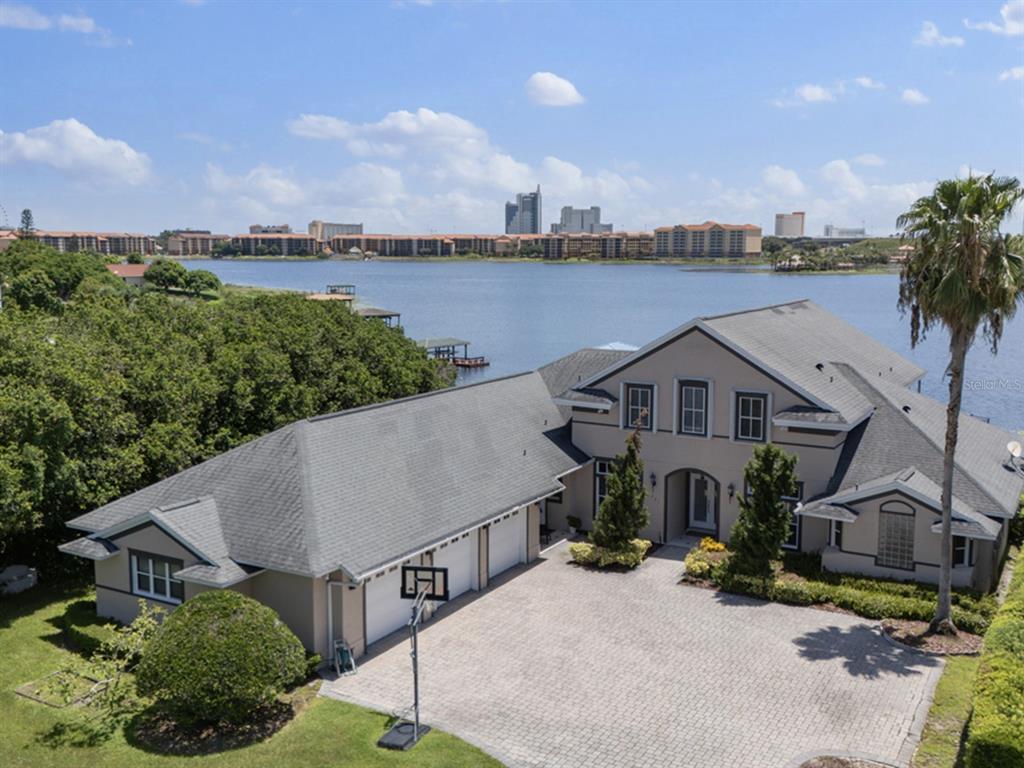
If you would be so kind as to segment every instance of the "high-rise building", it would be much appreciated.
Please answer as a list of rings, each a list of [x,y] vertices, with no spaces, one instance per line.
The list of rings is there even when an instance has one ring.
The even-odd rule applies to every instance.
[[[308,226],[308,234],[320,241],[328,241],[339,235],[359,235],[363,234],[363,224],[330,223],[318,220],[312,220]]]
[[[805,212],[794,212],[789,214],[783,213],[777,213],[775,217],[775,224],[774,233],[776,237],[787,238],[798,238],[804,236],[805,220]]]
[[[290,225],[285,224],[277,225],[261,225],[257,224],[249,226],[249,234],[288,234],[292,232]]]
[[[699,257],[713,258],[720,257],[740,258],[758,256],[761,252],[762,231],[759,227],[749,224],[740,225],[722,224],[712,221],[708,221],[698,225],[678,225],[655,228],[655,256],[676,258]]]
[[[601,224],[601,210],[599,206],[594,206],[584,209],[577,209],[570,206],[564,206],[561,210],[561,222],[551,224],[551,232],[555,234],[584,233],[597,234],[613,231],[613,224]]]
[[[540,234],[542,223],[542,206],[540,185],[533,193],[517,193],[515,203],[507,202],[505,208],[505,234]]]
[[[867,237],[865,228],[841,227],[830,224],[824,226],[824,237],[834,239],[859,238]]]
[[[213,234],[209,231],[191,230],[177,230],[167,238],[167,254],[174,256],[204,256],[211,255],[218,244],[231,240],[230,236],[226,234]]]

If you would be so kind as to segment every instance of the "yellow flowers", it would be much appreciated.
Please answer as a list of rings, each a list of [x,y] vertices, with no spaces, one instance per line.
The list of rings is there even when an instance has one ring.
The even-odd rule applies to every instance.
[[[726,545],[709,536],[706,536],[701,539],[699,546],[700,550],[707,552],[720,552],[726,550]]]

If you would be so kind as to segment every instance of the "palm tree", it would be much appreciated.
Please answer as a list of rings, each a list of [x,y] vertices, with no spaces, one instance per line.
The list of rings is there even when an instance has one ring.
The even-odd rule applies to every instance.
[[[939,324],[949,333],[949,387],[942,487],[942,522],[940,572],[937,610],[931,626],[933,632],[956,633],[951,614],[952,541],[951,518],[953,475],[966,355],[980,327],[995,354],[1006,323],[1024,299],[1024,257],[1010,253],[1009,237],[1000,234],[1000,226],[1024,195],[1018,179],[990,175],[940,181],[931,196],[919,198],[897,221],[905,236],[912,239],[916,248],[902,269],[898,307],[910,313],[912,347],[923,341],[928,330]]]

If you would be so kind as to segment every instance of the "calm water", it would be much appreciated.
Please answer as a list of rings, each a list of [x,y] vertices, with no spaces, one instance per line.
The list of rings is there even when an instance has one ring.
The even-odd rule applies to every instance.
[[[409,337],[450,336],[471,340],[470,353],[488,356],[490,368],[463,372],[460,380],[469,381],[532,369],[581,347],[618,342],[639,346],[698,315],[714,314],[808,297],[919,364],[928,371],[922,386],[925,393],[945,401],[942,373],[947,361],[946,336],[937,332],[913,352],[909,343],[909,323],[896,309],[898,278],[894,275],[777,275],[764,270],[722,271],[681,268],[675,265],[624,265],[464,262],[318,262],[192,261],[185,266],[213,270],[224,282],[311,291],[324,289],[328,283],[354,283],[359,302],[398,311]],[[992,356],[981,339],[968,357],[964,408],[1012,430],[1024,429],[1024,310],[1004,333],[998,356]]]

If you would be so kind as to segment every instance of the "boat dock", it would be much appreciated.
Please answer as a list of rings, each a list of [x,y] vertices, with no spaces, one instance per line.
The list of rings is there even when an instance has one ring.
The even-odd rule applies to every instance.
[[[378,319],[385,323],[388,327],[401,327],[400,317],[400,313],[390,310],[374,307],[359,307],[354,311],[361,317]]]
[[[457,367],[464,368],[478,368],[488,366],[489,362],[482,356],[468,356],[469,341],[450,337],[435,337],[417,341],[420,346],[425,348],[430,358],[447,360]],[[457,353],[461,346],[462,352],[461,356]]]

